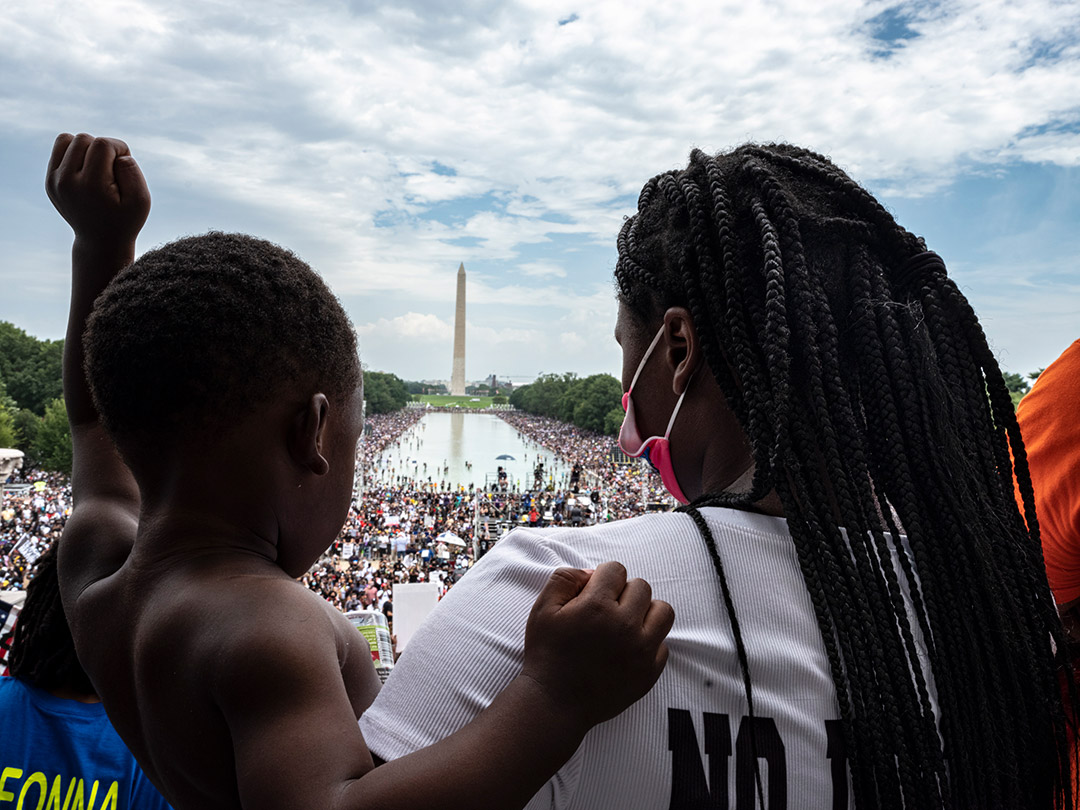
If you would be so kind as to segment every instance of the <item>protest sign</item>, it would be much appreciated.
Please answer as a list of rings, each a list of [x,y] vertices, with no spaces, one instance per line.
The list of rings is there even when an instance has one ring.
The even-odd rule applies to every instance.
[[[43,552],[34,541],[30,535],[24,535],[18,544],[14,547],[14,551],[20,554],[26,561],[28,565],[33,565]]]
[[[401,653],[429,613],[435,608],[439,599],[439,584],[430,582],[422,583],[398,583],[393,586],[393,596],[394,612],[393,631],[397,638],[397,651]]]

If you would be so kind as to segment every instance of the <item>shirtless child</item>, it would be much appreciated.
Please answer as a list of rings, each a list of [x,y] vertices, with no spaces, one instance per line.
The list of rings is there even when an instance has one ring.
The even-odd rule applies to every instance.
[[[50,159],[46,188],[56,208],[74,229],[72,297],[64,361],[64,386],[74,448],[74,510],[59,545],[61,587],[77,650],[115,726],[155,785],[179,809],[509,808],[522,806],[573,752],[591,726],[616,715],[648,691],[665,665],[672,610],[615,562],[593,571],[537,570],[540,582],[550,577],[529,618],[523,671],[476,720],[439,744],[376,768],[356,722],[379,688],[366,644],[345,617],[295,581],[335,539],[350,506],[357,441],[362,432],[362,380],[353,330],[339,303],[308,266],[282,248],[249,237],[215,234],[183,239],[146,254],[130,267],[137,235],[149,212],[149,193],[137,164],[121,141],[61,134]]]

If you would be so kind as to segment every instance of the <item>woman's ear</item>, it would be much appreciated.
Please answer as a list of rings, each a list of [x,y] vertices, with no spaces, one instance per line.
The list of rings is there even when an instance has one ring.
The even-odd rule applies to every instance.
[[[685,391],[694,372],[698,367],[702,359],[701,348],[691,314],[685,307],[671,307],[664,313],[664,356],[673,372],[673,390],[676,395],[680,395]]]
[[[317,476],[325,475],[329,470],[329,463],[322,454],[329,413],[329,402],[323,393],[316,393],[301,407],[295,413],[288,440],[290,454],[295,463]]]

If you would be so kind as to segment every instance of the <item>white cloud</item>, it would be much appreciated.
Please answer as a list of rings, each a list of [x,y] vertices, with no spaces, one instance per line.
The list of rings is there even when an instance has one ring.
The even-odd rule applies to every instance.
[[[962,2],[923,8],[909,24],[920,33],[886,58],[876,58],[865,23],[887,5],[839,0],[742,5],[593,3],[570,25],[557,26],[558,10],[536,1],[484,11],[489,17],[452,16],[458,47],[449,49],[435,8],[379,8],[357,16],[338,3],[299,7],[273,3],[257,19],[218,3],[169,4],[131,0],[108,6],[19,4],[2,13],[0,47],[17,60],[40,66],[35,86],[18,93],[6,87],[3,123],[13,127],[52,127],[60,110],[114,123],[118,105],[137,145],[179,158],[177,172],[254,205],[272,206],[282,198],[340,237],[385,208],[414,212],[431,203],[491,193],[529,193],[536,201],[530,210],[565,215],[573,223],[563,229],[611,239],[609,205],[615,195],[633,193],[650,174],[683,162],[691,144],[716,149],[748,138],[791,139],[832,154],[863,178],[946,182],[965,161],[1013,158],[1018,135],[1066,113],[1080,96],[1080,55],[1070,41],[1080,26],[1079,7],[1047,0]],[[483,236],[493,256],[543,234],[484,214],[459,225],[460,234]],[[1063,132],[1041,158],[1073,160],[1080,134]],[[1042,42],[1065,42],[1058,58],[1028,65]],[[454,177],[435,173],[435,160],[458,171]],[[92,88],[82,110],[76,94],[80,84]]]
[[[534,277],[556,277],[563,278],[567,275],[565,269],[560,265],[550,262],[528,262],[518,266],[518,269],[526,275]]]
[[[749,139],[790,140],[829,154],[855,176],[890,194],[910,196],[938,192],[963,171],[1021,160],[1076,166],[1080,161],[1080,4],[1043,0],[964,0],[933,4],[846,0],[719,3],[685,0],[657,3],[474,0],[450,5],[419,1],[385,5],[329,0],[298,5],[278,0],[255,5],[214,1],[112,0],[95,3],[14,1],[0,7],[0,129],[47,141],[62,127],[123,135],[146,166],[156,197],[154,218],[169,217],[170,200],[183,193],[200,202],[252,211],[323,273],[341,296],[361,296],[374,307],[387,295],[407,296],[413,311],[372,321],[370,311],[357,317],[368,325],[385,324],[411,340],[428,340],[448,325],[424,313],[452,299],[456,264],[491,262],[507,268],[506,278],[470,274],[470,302],[507,307],[530,335],[545,323],[526,307],[549,307],[543,318],[564,330],[557,342],[539,328],[531,355],[514,354],[520,366],[556,362],[554,351],[597,352],[596,324],[555,281],[568,278],[613,306],[601,280],[611,266],[577,266],[573,252],[588,244],[611,251],[617,229],[646,178],[684,163],[692,145],[715,151]],[[919,34],[882,55],[884,44],[872,38],[870,20],[891,7]]]
[[[356,332],[361,337],[379,332],[388,332],[399,338],[416,340],[422,342],[446,342],[452,337],[452,328],[450,324],[433,315],[410,312],[403,315],[388,319],[380,319],[376,322],[356,326]]]

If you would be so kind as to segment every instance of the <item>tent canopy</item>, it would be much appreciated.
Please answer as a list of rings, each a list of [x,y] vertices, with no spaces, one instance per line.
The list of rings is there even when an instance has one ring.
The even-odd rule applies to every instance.
[[[0,448],[0,477],[6,478],[12,472],[22,466],[22,461],[25,455],[22,451],[12,448]]]

